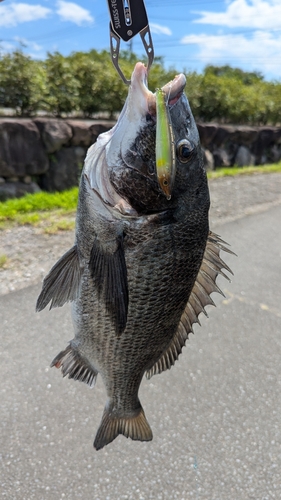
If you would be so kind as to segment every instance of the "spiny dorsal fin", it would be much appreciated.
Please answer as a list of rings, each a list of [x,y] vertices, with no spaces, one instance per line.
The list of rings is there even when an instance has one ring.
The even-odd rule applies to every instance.
[[[52,268],[48,274],[44,279],[43,283],[42,290],[37,300],[36,311],[40,311],[44,309],[51,300],[50,308],[63,306],[66,302],[75,300],[78,296],[81,277],[81,269],[76,245],[75,245],[64,254]]]
[[[210,231],[209,234],[202,262],[195,282],[185,309],[182,315],[177,331],[172,340],[169,346],[152,368],[146,372],[146,377],[149,379],[154,375],[171,368],[175,363],[181,353],[190,332],[193,332],[192,325],[196,323],[200,324],[198,317],[201,312],[208,316],[204,306],[211,305],[215,305],[210,295],[213,291],[225,295],[216,284],[216,279],[219,274],[230,281],[229,277],[221,270],[224,269],[233,274],[231,270],[224,261],[220,258],[220,250],[236,255],[226,247],[227,243],[222,240],[219,236]]]
[[[81,381],[87,383],[91,388],[94,387],[96,379],[98,372],[93,369],[73,348],[69,345],[65,350],[60,352],[54,359],[51,364],[51,367],[61,368],[62,374],[64,378],[68,374],[68,378]]]
[[[119,236],[116,240],[116,248],[114,252],[109,252],[99,241],[96,237],[92,248],[89,266],[91,274],[97,288],[99,294],[105,302],[106,308],[110,315],[115,326],[117,335],[120,335],[124,330],[126,326],[128,309],[128,293],[127,270],[123,245],[123,236]]]

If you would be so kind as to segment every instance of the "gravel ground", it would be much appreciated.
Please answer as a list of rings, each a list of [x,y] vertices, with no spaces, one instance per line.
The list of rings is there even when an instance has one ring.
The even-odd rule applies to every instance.
[[[0,296],[41,281],[47,272],[61,255],[73,245],[74,237],[73,231],[66,231],[53,235],[43,234],[40,229],[29,226],[24,226],[0,231],[0,254],[7,255],[7,261],[2,269],[0,267]],[[221,224],[242,217],[247,214],[262,212],[275,205],[281,204],[281,173],[259,174],[248,176],[227,177],[211,180],[209,183],[211,198],[210,227],[218,231]]]

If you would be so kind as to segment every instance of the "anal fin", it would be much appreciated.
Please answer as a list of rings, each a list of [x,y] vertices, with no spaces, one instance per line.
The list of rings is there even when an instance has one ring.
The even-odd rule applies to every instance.
[[[155,364],[150,369],[146,371],[146,378],[150,379],[154,375],[171,368],[175,363],[181,353],[184,346],[189,335],[193,330],[192,325],[195,323],[201,324],[198,317],[201,312],[208,316],[205,310],[205,306],[215,304],[210,296],[212,292],[223,293],[216,284],[216,279],[219,274],[229,280],[228,276],[221,270],[224,269],[233,274],[231,270],[224,261],[220,258],[220,251],[222,250],[231,254],[235,255],[232,251],[225,247],[226,243],[217,235],[210,231],[208,237],[202,262],[197,276],[184,311],[181,317],[179,325],[177,330],[169,345]]]
[[[43,283],[42,290],[37,300],[36,311],[40,311],[44,309],[51,300],[50,308],[63,306],[66,302],[75,300],[78,296],[81,277],[81,269],[76,245],[75,245],[64,254],[52,268],[44,279]]]
[[[88,363],[81,357],[77,351],[76,351],[69,345],[65,350],[60,352],[54,359],[51,364],[51,367],[61,368],[62,374],[64,378],[67,374],[70,379],[78,380],[87,384],[92,388],[95,384],[96,379],[98,372],[91,367],[89,363]]]
[[[152,441],[153,435],[144,413],[142,406],[140,405],[139,409],[135,410],[131,415],[127,415],[120,417],[118,417],[111,412],[106,408],[105,408],[101,423],[96,435],[94,443],[95,450],[99,450],[111,442],[120,434],[124,435],[124,436],[133,440],[146,441]]]

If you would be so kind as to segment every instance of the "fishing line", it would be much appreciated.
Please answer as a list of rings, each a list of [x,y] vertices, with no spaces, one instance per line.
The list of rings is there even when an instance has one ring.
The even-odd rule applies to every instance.
[[[169,92],[167,97],[166,106],[168,106],[170,96],[172,87],[172,83],[170,83],[169,86]]]

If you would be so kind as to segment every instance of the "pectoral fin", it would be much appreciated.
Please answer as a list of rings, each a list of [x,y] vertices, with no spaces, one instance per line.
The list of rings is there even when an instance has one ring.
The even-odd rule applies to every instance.
[[[50,308],[63,306],[66,302],[75,300],[77,298],[79,291],[79,287],[81,276],[81,269],[76,245],[75,245],[67,252],[66,252],[52,268],[46,277],[44,278],[42,290],[37,300],[36,311],[42,311],[48,304],[51,300]]]
[[[128,309],[128,293],[127,270],[125,259],[123,243],[123,236],[119,236],[116,240],[115,248],[110,247],[104,245],[96,238],[92,248],[89,265],[92,277],[96,285],[99,294],[105,302],[106,308],[111,317],[116,329],[116,333],[119,335],[123,332],[126,326]]]

